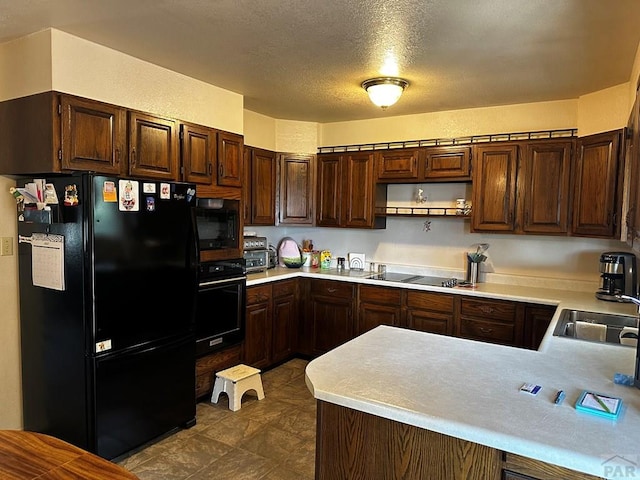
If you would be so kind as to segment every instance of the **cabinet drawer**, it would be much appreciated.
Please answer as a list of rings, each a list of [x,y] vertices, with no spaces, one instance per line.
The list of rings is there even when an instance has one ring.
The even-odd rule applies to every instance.
[[[272,286],[270,284],[266,285],[248,287],[246,291],[246,301],[247,305],[267,302],[271,298],[272,292]]]
[[[407,306],[411,308],[434,311],[448,313],[452,313],[454,308],[454,298],[451,294],[446,294],[409,290],[407,293]]]
[[[361,302],[373,303],[391,306],[401,306],[402,289],[380,287],[364,285],[360,285],[359,290]]]
[[[516,336],[516,328],[515,324],[511,324],[461,317],[460,320],[460,333],[462,337],[492,342],[514,345],[518,344]]]
[[[296,284],[295,280],[289,280],[277,282],[272,285],[273,289],[273,297],[279,297],[294,294],[296,289]]]
[[[515,303],[509,302],[491,301],[467,298],[463,298],[461,302],[461,315],[481,317],[481,318],[485,319],[509,322],[514,322],[516,314],[516,307]]]
[[[326,280],[314,280],[311,283],[311,294],[322,295],[346,299],[346,298],[350,299],[355,296],[354,287],[352,284],[345,282]]]

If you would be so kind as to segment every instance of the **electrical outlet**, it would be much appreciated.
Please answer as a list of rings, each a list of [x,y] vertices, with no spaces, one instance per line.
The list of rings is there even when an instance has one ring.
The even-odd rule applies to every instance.
[[[3,237],[1,238],[0,247],[0,256],[9,256],[13,255],[13,237]]]

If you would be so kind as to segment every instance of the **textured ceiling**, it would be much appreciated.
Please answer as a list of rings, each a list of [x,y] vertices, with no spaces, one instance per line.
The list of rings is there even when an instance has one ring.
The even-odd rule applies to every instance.
[[[50,27],[55,28],[161,66],[244,95],[246,108],[275,118],[319,122],[340,121],[496,105],[577,98],[578,96],[627,82],[640,39],[640,0],[217,0],[0,0],[0,43]],[[385,111],[373,106],[360,86],[363,80],[383,74],[399,75],[411,82],[400,101]]]

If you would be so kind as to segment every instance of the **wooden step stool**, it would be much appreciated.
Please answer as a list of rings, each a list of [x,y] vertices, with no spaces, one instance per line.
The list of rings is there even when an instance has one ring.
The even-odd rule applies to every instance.
[[[260,370],[240,363],[239,365],[217,372],[213,391],[211,399],[211,403],[217,403],[219,399],[219,395],[223,392],[228,395],[229,403],[229,407],[232,411],[236,411],[240,409],[242,396],[249,390],[255,390],[259,401],[265,398],[261,379]]]

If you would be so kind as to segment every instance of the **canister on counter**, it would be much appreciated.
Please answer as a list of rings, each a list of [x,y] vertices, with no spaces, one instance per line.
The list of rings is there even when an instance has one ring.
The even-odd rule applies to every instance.
[[[311,267],[314,268],[318,268],[320,265],[320,252],[316,250],[315,250],[311,252]]]
[[[331,252],[328,250],[322,250],[320,254],[320,268],[323,269],[329,269],[331,264]]]

